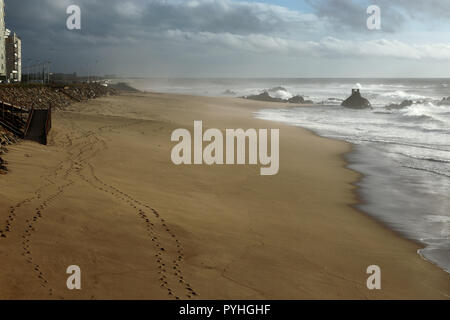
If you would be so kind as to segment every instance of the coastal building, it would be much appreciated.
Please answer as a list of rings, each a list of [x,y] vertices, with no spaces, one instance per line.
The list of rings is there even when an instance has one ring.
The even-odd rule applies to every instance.
[[[6,78],[6,60],[5,41],[5,33],[6,29],[5,24],[5,5],[4,0],[0,0],[0,80],[5,82]]]
[[[6,29],[5,36],[5,42],[6,64],[6,73],[7,81],[11,83],[17,82],[21,82],[22,76],[22,64],[21,43],[21,39],[17,36],[15,32],[11,32],[10,30]]]

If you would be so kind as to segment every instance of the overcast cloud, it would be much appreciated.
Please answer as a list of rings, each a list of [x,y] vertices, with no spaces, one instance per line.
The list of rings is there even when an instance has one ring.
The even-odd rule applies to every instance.
[[[229,0],[196,0],[188,1],[166,0],[6,0],[7,25],[23,39],[24,65],[31,64],[38,60],[51,60],[55,71],[86,73],[88,68],[94,73],[116,73],[133,76],[350,76],[370,75],[370,71],[379,76],[384,69],[387,76],[446,76],[439,64],[448,66],[450,59],[450,38],[445,36],[450,30],[450,1],[389,0],[301,0],[304,10],[284,7],[272,0],[272,4]],[[66,7],[72,4],[80,5],[82,12],[82,31],[70,31],[66,29]],[[366,26],[368,4],[379,4],[382,14],[382,30],[369,32]],[[317,65],[317,70],[310,70],[311,65]]]

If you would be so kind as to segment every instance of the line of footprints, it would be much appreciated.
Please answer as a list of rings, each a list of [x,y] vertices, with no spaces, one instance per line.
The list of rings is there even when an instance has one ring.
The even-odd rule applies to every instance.
[[[26,204],[30,203],[36,199],[40,199],[42,190],[50,186],[55,184],[54,182],[48,179],[51,176],[57,176],[58,172],[63,169],[62,162],[61,162],[54,173],[48,175],[40,178],[48,181],[48,183],[40,186],[34,193],[35,195],[19,202],[14,206],[10,207],[9,215],[5,223],[5,227],[2,229],[0,229],[0,238],[6,238],[8,233],[12,232],[13,227],[13,223],[16,219],[17,215],[16,211]]]
[[[82,174],[83,164],[76,172],[81,178],[95,188],[103,192],[113,194],[119,199],[123,201],[136,210],[146,225],[146,229],[157,250],[155,257],[161,277],[159,279],[161,283],[161,287],[166,289],[169,296],[172,296],[176,299],[180,299],[170,287],[168,279],[168,267],[164,258],[167,253],[166,250],[155,234],[155,226],[150,220],[144,210],[138,208],[137,206],[150,210],[156,218],[160,220],[162,227],[175,242],[177,249],[177,258],[173,257],[171,268],[176,280],[186,291],[186,297],[191,298],[198,295],[194,290],[189,283],[186,282],[180,268],[180,263],[182,263],[184,259],[184,253],[181,244],[174,233],[169,229],[164,219],[160,217],[159,213],[154,209],[149,206],[144,204],[119,190],[119,189],[107,184],[96,176],[94,168],[90,163],[86,163],[88,159],[79,159],[79,163],[86,164],[90,167],[90,174],[100,186],[96,185],[87,177]],[[96,153],[100,150],[94,151],[94,144],[101,142],[105,148],[105,144],[103,140],[94,135],[96,141],[90,144],[90,150]],[[80,152],[79,157],[86,152]]]
[[[184,260],[184,252],[180,242],[176,237],[176,235],[170,230],[165,221],[155,209],[133,198],[127,194],[112,186],[105,183],[96,176],[93,168],[90,164],[91,175],[102,187],[95,187],[99,190],[110,193],[125,202],[134,209],[137,210],[138,214],[146,225],[146,229],[157,250],[155,257],[161,277],[159,279],[161,283],[161,287],[165,288],[170,296],[172,296],[176,299],[180,299],[169,286],[168,277],[168,273],[172,272],[181,287],[182,286],[186,291],[186,297],[191,298],[198,295],[191,286],[185,279],[181,270],[180,265]],[[172,263],[170,267],[165,260],[170,258],[164,256],[168,253],[156,235],[155,226],[148,215],[145,210],[138,208],[139,206],[152,212],[153,216],[161,222],[161,226],[174,241],[177,249],[177,256],[172,258]],[[88,183],[89,181],[85,176],[84,178]],[[114,190],[110,192],[106,189]]]
[[[174,233],[170,230],[165,221],[155,209],[135,199],[116,188],[105,183],[96,176],[92,165],[88,163],[91,170],[91,175],[102,187],[98,187],[92,183],[89,179],[81,175],[81,168],[77,170],[79,175],[86,181],[101,191],[113,194],[136,210],[145,224],[150,237],[157,250],[155,256],[160,275],[161,287],[166,289],[169,296],[180,299],[170,287],[168,279],[171,271],[181,286],[186,290],[186,297],[191,298],[198,295],[193,289],[190,284],[186,282],[181,270],[180,265],[184,260],[184,253],[181,244]],[[54,295],[53,289],[49,287],[48,282],[43,273],[39,264],[34,263],[32,253],[31,237],[36,230],[35,226],[42,217],[42,213],[49,204],[63,193],[65,188],[73,184],[73,180],[68,183],[58,187],[58,191],[43,201],[39,207],[35,208],[35,214],[30,220],[26,220],[27,228],[22,236],[23,254],[27,263],[33,265],[33,269],[40,280],[41,286],[48,289],[49,295]],[[161,226],[175,242],[177,250],[177,257],[172,257],[171,269],[167,264],[166,259],[170,259],[166,250],[161,242],[156,235],[155,226],[151,221],[145,210],[149,210],[161,223]],[[42,197],[41,193],[43,189],[55,183],[47,178],[50,183],[43,185],[35,192],[35,196],[31,197],[20,202],[10,208],[10,214],[5,223],[5,228],[0,230],[0,238],[7,238],[6,234],[12,230],[12,225],[16,218],[16,211],[24,205]],[[53,175],[57,176],[59,171],[63,170],[63,165],[60,164]],[[98,138],[96,142],[105,142]],[[93,148],[94,142],[90,147],[93,152]],[[113,190],[114,192],[108,191],[107,189]],[[84,152],[81,150],[80,156]],[[66,179],[69,172],[67,172]]]
[[[58,187],[58,191],[43,201],[39,207],[35,208],[35,214],[30,220],[26,220],[27,228],[22,236],[23,252],[22,254],[25,258],[27,263],[32,265],[35,272],[40,280],[42,287],[47,288],[48,286],[48,281],[41,270],[40,266],[33,261],[32,252],[31,238],[33,234],[36,230],[36,225],[42,217],[42,213],[50,203],[60,196],[64,191],[64,189],[68,187],[74,183],[72,181],[64,185]],[[53,289],[48,287],[49,295],[53,295]]]

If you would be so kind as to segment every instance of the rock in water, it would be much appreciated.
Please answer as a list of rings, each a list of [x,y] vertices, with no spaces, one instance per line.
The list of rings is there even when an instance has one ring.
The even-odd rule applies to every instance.
[[[370,108],[371,106],[370,102],[366,99],[361,96],[360,91],[359,89],[352,89],[352,95],[341,104],[341,106],[358,109]]]
[[[289,99],[284,99],[270,96],[269,92],[268,91],[264,91],[264,92],[258,95],[247,96],[243,97],[243,98],[251,100],[263,101],[272,102],[300,104],[314,104],[314,102],[310,100],[305,100],[302,96],[298,95],[293,97]]]
[[[275,98],[271,97],[267,91],[264,92],[258,95],[254,95],[245,97],[246,99],[253,100],[261,101],[274,102],[285,102],[285,100],[279,98]]]
[[[301,104],[305,103],[305,101],[303,97],[298,95],[293,97],[287,100],[289,101],[287,102],[292,103]]]
[[[287,100],[288,103],[303,104],[314,104],[314,102],[310,100],[306,100],[301,96],[297,95]]]

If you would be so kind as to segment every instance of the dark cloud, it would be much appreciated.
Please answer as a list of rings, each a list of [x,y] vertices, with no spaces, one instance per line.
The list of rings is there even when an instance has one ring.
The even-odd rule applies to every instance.
[[[393,35],[413,20],[448,19],[450,15],[450,1],[424,0],[307,0],[313,12],[307,14],[279,6],[255,2],[244,2],[227,0],[6,0],[7,26],[18,34],[23,40],[24,66],[38,59],[53,61],[54,70],[67,72],[75,70],[86,74],[88,68],[96,68],[90,73],[113,73],[149,75],[172,73],[182,69],[195,75],[196,70],[241,70],[245,61],[267,61],[266,65],[295,57],[300,65],[304,56],[333,58],[370,56],[420,59],[448,57],[449,49],[443,44],[435,46],[416,46],[394,41],[375,41],[377,36]],[[382,32],[370,32],[366,29],[367,10],[368,4],[378,4],[382,11]],[[82,11],[82,31],[69,31],[66,27],[66,7],[72,4],[79,5]]]
[[[65,29],[66,13],[66,7],[70,4],[76,4],[80,6],[82,11],[82,34],[91,37],[86,40],[91,41],[96,37],[102,37],[105,41],[115,39],[139,39],[166,30],[180,30],[190,32],[230,33],[243,35],[250,34],[269,34],[283,33],[294,28],[312,28],[314,24],[314,16],[301,14],[281,7],[257,3],[250,3],[222,0],[178,1],[144,0],[125,1],[121,0],[94,1],[88,0],[66,1],[32,0],[6,0],[7,6],[7,24],[21,33],[38,37],[61,36],[69,34]]]
[[[145,42],[149,53],[158,54],[170,49],[167,43],[171,38],[163,39],[168,31],[174,32],[224,34],[248,35],[255,34],[287,34],[291,30],[312,30],[316,24],[313,15],[307,15],[281,7],[259,3],[250,3],[225,0],[175,1],[157,0],[135,0],[131,1],[117,0],[71,0],[6,0],[7,26],[17,32],[23,41],[25,59],[30,58],[53,59],[59,68],[69,64],[65,61],[94,60],[93,56],[108,53],[111,60],[120,60],[119,54],[131,46],[145,51]],[[65,24],[67,18],[66,7],[72,4],[80,6],[82,13],[82,31],[68,31]]]

